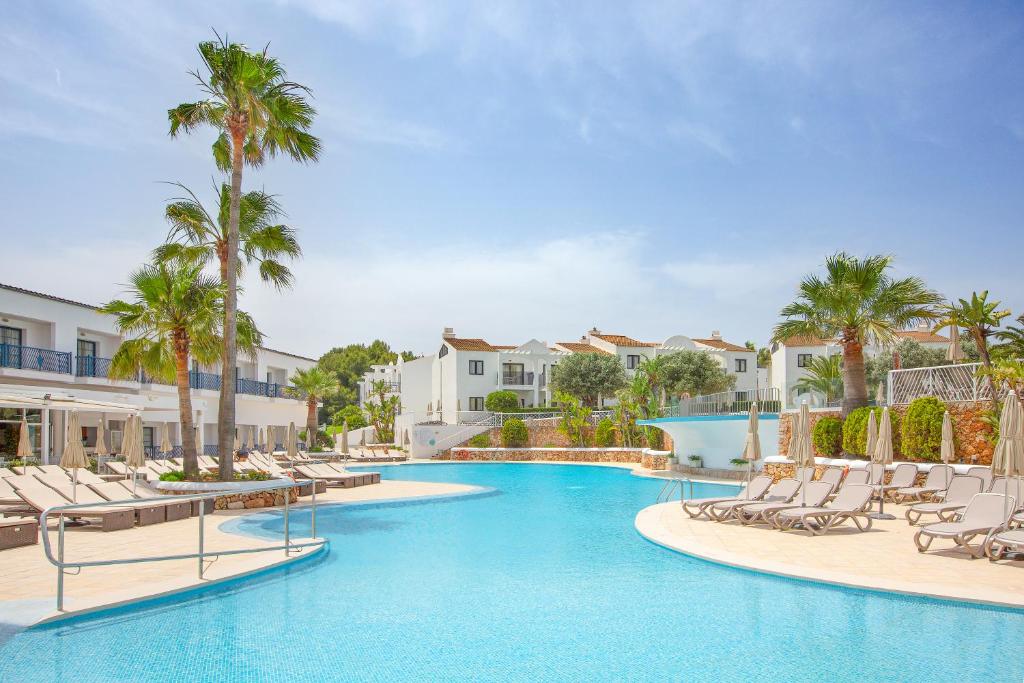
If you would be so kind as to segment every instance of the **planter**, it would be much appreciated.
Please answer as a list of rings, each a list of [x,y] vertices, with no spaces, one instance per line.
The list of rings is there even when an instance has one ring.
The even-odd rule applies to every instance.
[[[691,456],[686,459],[690,467],[698,468],[699,469],[703,467],[703,461],[702,457],[698,456]]]
[[[299,490],[298,485],[289,489],[265,490],[267,483],[286,480],[270,480],[265,482],[251,481],[214,482],[162,481],[151,482],[152,486],[163,493],[171,495],[184,495],[214,493],[223,493],[215,499],[215,509],[246,509],[279,506],[284,504],[285,491],[288,491],[289,503],[294,503],[298,501]]]

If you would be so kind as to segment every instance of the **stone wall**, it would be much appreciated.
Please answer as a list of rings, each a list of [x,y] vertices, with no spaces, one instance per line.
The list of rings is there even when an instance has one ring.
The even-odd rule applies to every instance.
[[[667,462],[665,452],[653,452],[646,449],[609,448],[578,448],[564,447],[542,448],[485,448],[457,447],[450,450],[450,459],[458,461],[492,461],[515,462],[545,461],[629,463],[639,464],[646,469],[662,470],[666,468]]]
[[[795,478],[796,474],[795,469],[795,465],[790,463],[783,463],[774,462],[770,463],[765,463],[761,473],[772,477],[774,482],[784,478]],[[923,486],[927,476],[927,472],[919,472],[916,481],[915,485],[919,486]],[[828,467],[828,465],[815,465],[815,478],[820,478],[821,474]],[[887,470],[884,478],[886,483],[890,482],[895,470]]]
[[[219,510],[230,509],[247,509],[280,506],[284,505],[284,498],[283,489],[273,490],[253,491],[227,494],[219,496],[215,499],[215,509]],[[299,499],[299,487],[287,489],[289,493],[289,504],[297,503]],[[199,491],[181,491],[163,490],[163,494],[176,495],[195,495]]]
[[[991,462],[994,448],[987,438],[992,429],[981,419],[983,415],[992,405],[987,402],[972,402],[968,403],[946,403],[953,423],[957,460],[988,466]],[[787,412],[780,415],[779,434],[779,455],[788,455],[788,448],[794,412]],[[823,416],[828,415],[839,417],[840,410],[811,410],[811,428]],[[925,461],[910,454],[897,453],[893,454],[896,460],[917,461]],[[905,415],[908,406],[902,405],[890,408],[892,412],[899,414],[901,418]],[[815,456],[832,457],[828,454],[818,453],[815,448]]]

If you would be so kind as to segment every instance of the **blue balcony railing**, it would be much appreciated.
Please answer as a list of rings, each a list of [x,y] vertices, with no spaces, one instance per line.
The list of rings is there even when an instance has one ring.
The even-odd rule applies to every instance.
[[[75,374],[79,377],[91,377],[108,378],[111,364],[111,359],[92,356],[76,356],[76,363]]]
[[[0,367],[34,370],[38,371],[71,374],[72,370],[71,353],[33,347],[4,344],[0,344]]]
[[[221,376],[217,374],[198,372],[190,372],[190,386],[194,389],[204,389],[208,390],[219,391],[221,387]]]

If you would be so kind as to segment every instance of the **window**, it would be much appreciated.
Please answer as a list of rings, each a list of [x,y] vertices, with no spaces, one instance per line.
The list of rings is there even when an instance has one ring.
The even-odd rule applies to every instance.
[[[469,360],[469,375],[484,375],[484,360]]]
[[[735,359],[735,372],[739,373],[743,373],[747,372],[747,359]]]
[[[446,356],[448,353],[448,346],[444,343],[437,354],[439,358]]]
[[[77,339],[77,356],[82,357],[95,358],[97,353],[97,346],[96,342],[82,339]]]
[[[16,346],[22,346],[22,329],[5,326],[0,326],[0,344]]]
[[[797,366],[802,368],[810,366],[814,355],[809,353],[805,354],[797,354]]]
[[[640,360],[640,355],[627,355],[626,360],[626,369],[635,369],[639,366]]]
[[[484,411],[484,397],[469,397],[469,411]]]

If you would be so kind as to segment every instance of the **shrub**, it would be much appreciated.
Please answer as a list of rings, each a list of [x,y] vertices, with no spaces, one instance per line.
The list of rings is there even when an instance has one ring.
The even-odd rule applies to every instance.
[[[854,455],[870,457],[866,450],[868,417],[872,410],[875,414],[876,422],[880,427],[883,408],[860,407],[851,412],[847,417],[843,425],[843,438],[842,442],[843,450],[850,454]],[[894,455],[899,455],[901,451],[901,421],[899,413],[889,411],[892,428]]]
[[[185,475],[183,471],[177,470],[172,470],[172,471],[163,473],[159,475],[159,480],[162,481],[176,482],[185,481]]]
[[[519,398],[515,392],[508,390],[501,390],[492,392],[486,396],[484,405],[486,410],[493,412],[518,412],[520,408]]]
[[[468,446],[476,448],[489,448],[491,445],[491,441],[489,433],[485,431],[470,438],[468,442]]]
[[[902,427],[902,454],[906,457],[914,457],[932,461],[939,461],[940,455],[942,422],[946,407],[942,401],[935,397],[921,397],[912,401],[905,414]]]
[[[524,447],[528,444],[529,436],[527,427],[524,421],[516,418],[506,420],[501,429],[501,439],[503,447],[512,448]]]
[[[335,412],[332,417],[332,423],[336,426],[336,430],[339,434],[342,427],[346,420],[350,431],[359,429],[368,426],[368,422],[364,413],[357,405],[347,405]]]
[[[245,472],[239,474],[241,480],[260,481],[266,481],[271,479],[271,475],[265,471],[258,470]]]
[[[607,418],[603,418],[598,423],[595,430],[594,438],[595,446],[600,447],[610,447],[615,445],[615,426],[611,419]]]
[[[825,457],[835,457],[840,453],[843,443],[843,421],[836,417],[828,416],[820,419],[815,423],[812,433],[812,441],[817,453]]]
[[[749,465],[749,463],[746,459],[742,458],[734,458],[729,461],[733,466],[740,467],[744,467]]]

